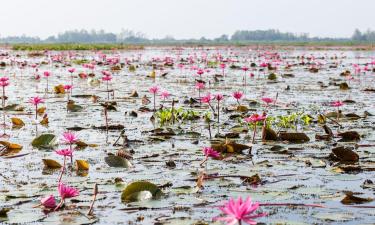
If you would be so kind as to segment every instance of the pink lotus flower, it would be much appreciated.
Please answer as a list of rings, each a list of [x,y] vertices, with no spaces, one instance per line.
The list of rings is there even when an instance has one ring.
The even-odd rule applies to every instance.
[[[108,75],[106,75],[102,77],[102,80],[105,81],[111,81],[112,80],[112,76],[110,75],[106,76]]]
[[[159,87],[158,86],[154,86],[150,88],[149,87],[149,92],[153,94],[155,94],[159,91]]]
[[[79,195],[79,191],[76,189],[72,187],[67,186],[62,183],[59,183],[58,186],[58,192],[63,202],[66,198],[70,198],[75,197]]]
[[[48,71],[44,71],[43,75],[46,77],[48,77],[52,74]]]
[[[249,123],[254,123],[260,121],[262,121],[266,119],[266,116],[255,114],[254,114],[249,117],[245,118],[245,121]]]
[[[10,79],[8,77],[0,77],[0,82],[6,82]]]
[[[200,90],[205,88],[205,84],[202,82],[197,82],[195,86],[196,89]]]
[[[253,136],[252,143],[255,143],[255,138],[256,134],[257,124],[258,121],[262,121],[266,119],[267,118],[266,114],[261,115],[255,114],[254,114],[249,117],[245,118],[245,121],[248,123],[254,123],[254,131]]]
[[[111,76],[111,73],[109,71],[103,70],[102,73],[104,76]]]
[[[65,85],[63,86],[64,90],[68,91],[68,90],[72,89],[73,86],[71,85]]]
[[[254,225],[258,223],[253,219],[266,216],[268,214],[266,213],[253,214],[259,207],[259,203],[257,202],[253,203],[250,197],[246,198],[244,202],[240,196],[237,200],[236,200],[232,198],[223,206],[219,209],[227,216],[223,217],[215,217],[214,220],[217,221],[223,221],[227,223],[227,225],[233,225],[237,223],[241,224],[243,222],[242,221],[248,224]]]
[[[243,97],[243,93],[239,91],[237,91],[233,93],[233,97],[238,101],[239,100]]]
[[[222,63],[221,62],[220,67],[221,69],[225,69],[226,68],[226,64]]]
[[[222,94],[216,94],[215,97],[216,100],[219,101],[220,101],[224,98]]]
[[[4,88],[9,85],[9,81],[8,83],[9,78],[7,77],[1,77],[0,80],[0,86],[3,87],[3,95],[4,93]]]
[[[169,92],[165,90],[166,91],[162,91],[161,94],[161,96],[164,100],[170,96],[170,93]]]
[[[73,73],[75,72],[75,68],[70,68],[69,67],[68,72]]]
[[[331,106],[335,107],[339,107],[344,105],[344,103],[340,101],[334,101],[336,102],[332,102],[331,105]]]
[[[73,151],[69,149],[62,149],[54,151],[59,155],[66,157],[72,157]]]
[[[48,195],[50,196],[47,196],[41,199],[40,201],[42,206],[44,206],[46,208],[55,208],[56,206],[56,201],[54,196],[52,195]]]
[[[204,155],[207,157],[217,158],[220,157],[220,153],[214,150],[213,148],[209,147],[204,147],[202,151],[203,151]]]
[[[273,102],[273,99],[272,98],[264,97],[260,99],[267,104],[267,105]]]
[[[29,103],[30,103],[36,106],[41,103],[44,103],[44,99],[43,99],[39,97],[33,97],[29,99]]]
[[[79,141],[78,136],[71,132],[64,132],[63,135],[62,139],[65,143],[70,144],[72,144],[78,141],[78,139]]]
[[[38,97],[33,97],[29,99],[29,103],[33,104],[35,107],[35,119],[37,119],[37,116],[38,104],[43,103],[44,103],[44,100],[42,98]]]
[[[0,81],[0,85],[1,87],[5,87],[9,85],[9,82],[5,81]]]
[[[204,75],[204,70],[202,69],[198,69],[197,73],[200,77],[203,73]]]
[[[150,88],[149,87],[149,92],[153,94],[153,111],[156,111],[156,95],[159,90],[159,87],[158,86],[154,86]]]
[[[244,66],[243,68],[242,66],[242,70],[246,72],[247,70],[248,72],[249,68]]]
[[[212,96],[209,92],[207,95],[202,97],[201,101],[204,103],[210,104],[210,103],[212,99]]]

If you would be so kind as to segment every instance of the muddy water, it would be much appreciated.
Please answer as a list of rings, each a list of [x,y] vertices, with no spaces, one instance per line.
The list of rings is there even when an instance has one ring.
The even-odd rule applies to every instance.
[[[227,133],[240,122],[228,117],[237,112],[224,112],[223,108],[234,108],[237,101],[231,96],[234,91],[244,91],[245,97],[240,103],[248,106],[252,112],[261,113],[265,108],[260,97],[274,97],[278,94],[277,103],[268,109],[268,114],[273,116],[302,111],[316,118],[317,114],[337,110],[328,104],[333,101],[350,99],[356,102],[341,107],[343,113],[355,113],[361,116],[367,111],[375,116],[373,92],[362,90],[374,87],[375,73],[368,72],[353,76],[354,80],[348,81],[338,74],[346,70],[353,71],[353,63],[362,66],[370,61],[375,52],[323,51],[298,50],[294,51],[278,51],[282,59],[276,71],[277,81],[267,80],[268,71],[259,71],[259,67],[252,68],[247,73],[247,87],[243,85],[243,70],[236,68],[229,68],[231,64],[242,67],[253,62],[260,64],[264,59],[258,52],[245,49],[212,49],[208,51],[193,49],[178,50],[155,48],[134,52],[108,52],[107,57],[120,56],[121,62],[128,60],[137,67],[135,72],[131,72],[126,64],[119,72],[114,72],[109,87],[114,90],[117,111],[109,111],[109,125],[125,125],[125,132],[130,142],[126,150],[134,150],[132,168],[115,168],[108,166],[104,159],[108,153],[114,153],[122,147],[112,146],[120,134],[120,130],[105,132],[91,127],[105,125],[103,107],[89,99],[75,95],[99,95],[99,103],[107,99],[106,85],[93,86],[77,76],[78,72],[91,72],[73,61],[78,59],[99,60],[95,52],[76,52],[72,59],[66,58],[64,63],[56,62],[50,63],[48,56],[28,57],[26,52],[9,52],[10,56],[0,58],[8,65],[0,70],[0,75],[10,77],[10,86],[6,87],[7,105],[20,104],[26,108],[23,112],[7,111],[5,132],[10,137],[1,139],[22,145],[23,149],[16,154],[30,153],[24,156],[10,159],[0,158],[0,208],[9,207],[8,217],[0,219],[11,224],[35,222],[35,224],[127,224],[138,223],[193,224],[198,222],[211,223],[213,217],[219,215],[217,207],[230,197],[251,196],[254,201],[271,203],[321,204],[326,208],[305,207],[265,206],[261,210],[270,214],[256,221],[267,224],[373,224],[375,216],[374,208],[357,208],[344,205],[340,202],[345,196],[344,191],[352,191],[359,197],[374,198],[374,185],[365,188],[361,185],[368,179],[375,182],[374,165],[375,147],[360,147],[355,151],[360,155],[359,165],[366,169],[360,172],[344,172],[337,169],[339,165],[327,159],[336,141],[315,141],[315,133],[325,133],[317,122],[297,129],[311,137],[309,142],[302,144],[279,142],[261,142],[259,133],[251,155],[247,153],[229,156],[224,160],[209,160],[206,167],[199,166],[204,157],[200,148],[211,145],[204,120],[186,121],[169,126],[178,134],[168,138],[152,138],[149,131],[161,125],[150,122],[151,112],[140,112],[141,98],[145,95],[153,99],[147,88],[156,85],[172,94],[165,102],[157,97],[157,106],[171,107],[171,99],[178,100],[177,107],[190,108],[202,113],[210,110],[208,106],[184,104],[184,100],[198,96],[194,82],[196,71],[190,69],[192,65],[205,66],[199,59],[203,52],[208,55],[208,60],[214,61],[217,53],[236,62],[226,63],[225,78],[214,79],[214,74],[222,74],[222,70],[216,65],[202,76],[207,88],[201,93],[224,94],[220,120],[222,133]],[[74,158],[87,160],[90,165],[89,173],[83,175],[69,170],[63,178],[64,182],[79,189],[81,195],[67,202],[67,209],[49,213],[33,206],[39,204],[40,197],[50,194],[57,195],[56,188],[59,170],[52,171],[44,168],[42,159],[49,158],[62,163],[62,158],[51,150],[39,150],[31,146],[32,139],[43,133],[52,133],[60,137],[67,128],[76,126],[86,128],[76,132],[81,140],[97,146],[74,151]],[[160,199],[122,204],[120,196],[127,183],[138,180],[146,180],[158,185],[173,184],[162,191],[166,194]],[[29,65],[42,62],[49,62],[39,66],[39,74],[47,70],[52,72],[49,82],[50,92],[57,84],[71,84],[68,68],[75,66],[73,100],[84,109],[80,112],[66,112],[66,95],[45,94],[46,79],[34,80],[35,70]],[[363,136],[360,142],[338,143],[347,146],[375,144],[373,129],[375,120],[372,115],[358,120],[341,119],[341,131],[356,130]],[[204,181],[204,189],[197,192],[195,188],[197,173],[205,170],[207,174],[252,176],[258,174],[263,182],[257,185],[248,185],[238,178],[228,177]],[[35,95],[45,98],[49,122],[48,126],[36,125],[34,119],[34,109],[27,100]],[[168,56],[175,60],[192,57],[195,62],[180,69],[176,65],[160,69],[164,63],[157,60]],[[315,62],[321,64],[318,74],[309,72],[310,65],[301,65],[302,60],[297,56],[315,56]],[[94,212],[95,217],[85,216],[92,198],[93,187],[96,182],[99,186],[99,192]],[[19,129],[12,129],[10,117],[18,117],[27,124]],[[251,144],[252,131],[232,140],[244,144]],[[94,72],[100,80],[102,70],[110,70],[110,65],[96,65]],[[344,91],[329,82],[341,83],[347,81],[351,89]],[[155,80],[149,77],[153,63],[157,66]],[[171,159],[176,163],[176,168],[168,168],[165,163]],[[288,151],[272,151],[271,146],[279,145]],[[335,134],[340,129],[335,124],[329,123]],[[135,98],[128,97],[135,89],[140,96]],[[130,111],[137,111],[138,117],[129,116]],[[251,99],[261,103],[256,105],[249,104]],[[295,77],[282,77],[281,74],[293,74]],[[58,149],[68,147],[60,142]],[[123,182],[115,183],[115,178],[121,178]],[[374,202],[362,205],[375,207]],[[293,65],[289,70],[284,67],[288,64]],[[216,135],[216,124],[211,131]],[[12,60],[20,63],[11,65]],[[167,71],[166,77],[159,76]],[[322,88],[319,80],[327,87]],[[255,77],[248,76],[251,71]],[[145,107],[153,108],[151,103]],[[21,62],[28,64],[22,67]]]

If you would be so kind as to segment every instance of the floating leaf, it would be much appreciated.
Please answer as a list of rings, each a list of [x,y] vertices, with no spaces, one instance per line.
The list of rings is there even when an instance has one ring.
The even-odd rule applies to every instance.
[[[78,112],[83,110],[83,107],[79,105],[75,104],[73,100],[69,100],[69,102],[67,104],[67,109],[72,112]]]
[[[121,196],[121,200],[124,202],[128,202],[144,200],[151,198],[157,198],[161,196],[162,192],[157,185],[154,184],[147,181],[137,181],[129,184],[123,191]]]
[[[347,221],[355,219],[355,217],[354,216],[347,213],[320,213],[315,215],[314,216],[314,217],[325,221]]]
[[[251,149],[251,146],[236,143],[227,139],[225,142],[217,144],[212,144],[211,147],[215,150],[224,153],[242,153],[242,151],[247,149]]]
[[[107,155],[109,156],[105,157],[105,162],[111,167],[120,167],[127,168],[132,167],[131,163],[126,159],[122,157],[113,155]]]
[[[319,116],[318,114],[318,123],[321,124],[325,124],[326,122],[326,117],[324,115],[320,114]]]
[[[10,208],[1,208],[0,211],[0,217],[7,217],[7,213],[12,209]]]
[[[280,131],[279,136],[283,141],[285,140],[291,142],[308,142],[310,140],[308,136],[304,133],[293,133],[285,132],[281,132]]]
[[[341,201],[341,203],[346,205],[355,204],[362,204],[366,203],[371,202],[374,200],[370,198],[363,198],[355,196],[354,196],[352,192],[347,192],[345,197]]]
[[[31,144],[32,144],[33,147],[40,148],[51,148],[55,145],[56,137],[54,134],[42,134],[34,139]]]
[[[24,147],[23,146],[18,144],[12,143],[5,141],[0,141],[0,144],[6,147],[8,151],[9,150],[20,150]]]
[[[247,112],[249,110],[247,106],[242,105],[238,105],[236,109],[237,111],[242,112]]]
[[[337,135],[343,138],[339,141],[358,141],[360,140],[360,136],[358,132],[356,131],[345,131],[347,132],[340,133]]]
[[[10,224],[27,224],[36,223],[41,221],[46,217],[42,210],[30,209],[24,210],[26,209],[14,209],[9,212],[8,213],[8,219],[7,223]]]
[[[80,148],[91,147],[96,147],[99,145],[95,144],[88,144],[82,141],[78,141],[74,144],[78,145],[76,146]]]
[[[55,85],[54,90],[55,94],[65,94],[65,90],[63,85],[61,84],[56,86]]]
[[[334,156],[338,158],[338,160],[345,162],[358,162],[359,160],[359,156],[356,152],[352,151],[349,147],[338,146],[340,147],[333,148],[332,151],[334,155]]]
[[[62,167],[62,165],[56,161],[51,159],[42,159],[45,166],[46,167],[50,169],[58,169]]]
[[[21,119],[14,117],[12,118],[11,119],[13,126],[18,127],[23,127],[25,124]]]
[[[5,106],[3,110],[8,111],[23,111],[24,109],[24,107],[18,104],[13,104]]]
[[[40,115],[44,114],[46,110],[46,107],[40,107],[39,109],[38,107],[37,113]]]
[[[76,164],[77,170],[89,170],[89,163],[85,160],[76,160]]]
[[[49,121],[48,117],[46,116],[44,117],[43,118],[40,122],[41,125],[48,125]]]

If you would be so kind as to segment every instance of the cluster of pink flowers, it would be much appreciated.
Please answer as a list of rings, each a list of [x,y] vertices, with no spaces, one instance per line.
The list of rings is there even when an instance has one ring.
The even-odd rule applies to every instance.
[[[49,195],[41,199],[40,202],[43,207],[47,209],[52,209],[56,210],[60,208],[64,203],[66,198],[71,198],[75,197],[79,195],[79,191],[76,189],[72,187],[66,186],[64,183],[60,182],[57,187],[58,193],[61,199],[59,204],[57,206],[55,197],[53,195]]]
[[[66,157],[68,157],[72,158],[73,156],[73,151],[72,144],[77,142],[79,137],[75,134],[71,132],[64,132],[62,136],[62,141],[65,143],[70,145],[70,149],[64,149],[56,150],[55,153],[64,157],[64,162],[58,181],[58,193],[61,199],[59,204],[57,206],[55,198],[52,194],[41,199],[41,205],[46,208],[48,209],[52,209],[56,210],[60,208],[65,201],[65,199],[75,197],[79,195],[79,191],[76,189],[72,187],[67,186],[63,183],[61,182],[62,176],[65,170],[66,161]]]

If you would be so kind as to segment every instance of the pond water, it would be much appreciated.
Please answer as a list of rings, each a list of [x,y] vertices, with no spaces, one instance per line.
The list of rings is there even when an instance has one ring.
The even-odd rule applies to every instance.
[[[218,207],[231,197],[251,196],[253,200],[264,204],[293,203],[302,206],[262,206],[259,211],[267,212],[268,216],[257,219],[258,223],[271,224],[374,224],[375,218],[374,202],[349,205],[341,203],[347,190],[362,198],[374,198],[375,183],[375,141],[374,128],[375,66],[368,65],[368,71],[363,70],[366,65],[374,60],[375,52],[339,50],[316,51],[307,49],[285,50],[252,50],[248,48],[188,48],[184,49],[168,48],[148,48],[136,51],[84,52],[47,52],[33,57],[26,52],[2,50],[0,76],[9,77],[9,86],[5,87],[6,105],[18,104],[22,111],[4,110],[6,125],[1,140],[22,145],[22,150],[2,153],[0,160],[0,209],[11,208],[6,216],[0,218],[6,224],[123,224],[213,224],[212,218],[221,214]],[[91,168],[85,172],[77,172],[68,161],[67,170],[62,179],[64,183],[80,190],[80,195],[66,201],[65,208],[49,213],[33,206],[38,205],[42,197],[51,194],[57,196],[57,182],[60,171],[45,168],[42,159],[52,159],[63,165],[63,158],[53,150],[69,147],[60,140],[62,133],[73,127],[80,140],[91,145],[74,151],[74,159],[86,160]],[[312,116],[312,121],[308,124],[297,123],[296,127],[282,127],[276,124],[271,127],[276,131],[303,132],[311,139],[303,144],[284,141],[261,141],[261,127],[252,145],[253,130],[244,123],[244,118],[266,110],[269,117],[285,116],[294,112]],[[161,124],[157,115],[154,123],[151,119],[153,115],[153,95],[148,91],[153,85],[172,94],[165,100],[156,94],[156,107],[171,108],[172,99],[176,101],[175,108],[194,111],[200,118],[192,120],[182,119],[173,123]],[[323,125],[317,122],[319,114],[336,112],[337,108],[330,105],[334,101],[345,101],[340,109],[344,115],[354,113],[360,117],[355,119],[344,116],[338,120],[340,127],[330,119],[326,122],[335,134],[347,131],[357,131],[362,139],[355,141],[341,142],[337,136],[330,140],[316,140],[315,134],[324,134]],[[241,133],[229,141],[252,146],[251,154],[246,150],[237,154],[224,154],[224,160],[209,159],[204,166],[199,165],[205,157],[201,150],[215,141],[226,141],[222,136],[234,132]],[[157,199],[129,202],[121,202],[121,193],[130,182],[145,180],[162,187],[164,195]],[[110,95],[109,102],[116,102],[116,111],[108,111],[108,125],[122,125],[129,141],[127,146],[114,145],[123,129],[94,129],[100,126],[105,127],[104,107],[99,104],[107,101],[106,82],[101,80],[103,70],[110,71],[113,78],[107,87],[115,92]],[[206,84],[200,95],[213,94],[224,94],[220,105],[220,136],[217,135],[217,118],[207,104],[199,102],[195,79],[202,79]],[[344,170],[345,164],[327,158],[335,146],[355,147],[354,151],[359,155],[359,162],[350,164],[353,169]],[[105,160],[109,153],[115,154],[119,150],[133,151],[130,168],[110,167]],[[53,86],[70,84],[73,75],[72,101],[83,108],[77,112],[67,111],[67,94],[54,94]],[[58,146],[49,149],[37,149],[30,144],[34,138],[45,133],[56,134]],[[28,102],[29,98],[37,96],[44,98],[45,102],[38,107],[45,107],[49,122],[47,126],[39,124],[43,114],[35,121],[35,107]],[[245,93],[239,104],[246,106],[246,112],[236,111],[237,101],[231,96],[235,90]],[[196,188],[196,178],[203,172],[208,175],[222,177],[205,180],[202,189]],[[93,187],[96,182],[99,191],[92,216],[86,216],[93,197]],[[201,116],[206,112],[211,112],[212,139],[210,140],[206,122]],[[251,176],[259,174],[261,182],[250,184],[236,176]],[[13,127],[10,118],[19,118],[26,124],[22,127]],[[43,75],[43,71],[50,71],[52,75],[48,79],[49,93],[45,93],[46,79]],[[261,97],[270,97],[275,101],[268,106],[262,102]],[[88,78],[81,78],[77,75],[83,72],[96,75]],[[96,64],[94,69],[84,68],[82,62]],[[339,84],[347,82],[349,90],[341,90]],[[276,73],[276,80],[267,79],[270,73]],[[197,68],[205,69],[202,76],[197,75]],[[259,67],[262,62],[268,63],[271,68]],[[352,75],[339,76],[348,69]],[[306,204],[318,204],[326,207],[311,207]],[[72,75],[68,71],[68,67],[77,69]],[[173,161],[176,166],[167,166],[167,161]],[[151,101],[144,105],[144,95]],[[226,65],[224,72],[220,67],[221,62]],[[212,100],[213,107],[216,111],[216,100]],[[249,70],[245,72],[241,69],[245,65]],[[35,80],[35,74],[39,74],[41,78]],[[355,68],[362,68],[358,75]],[[98,96],[97,102],[90,96]],[[131,95],[134,90],[139,96]],[[197,100],[191,104],[190,98]],[[100,58],[105,54],[107,60]]]

